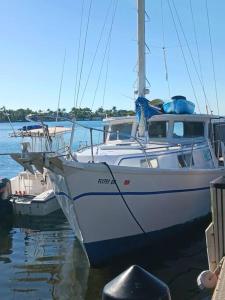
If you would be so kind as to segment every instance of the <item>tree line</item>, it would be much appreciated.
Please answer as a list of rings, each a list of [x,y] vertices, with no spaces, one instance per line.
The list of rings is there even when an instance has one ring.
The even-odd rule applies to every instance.
[[[40,110],[36,111],[32,110],[28,108],[25,109],[21,108],[16,110],[8,109],[4,106],[0,110],[0,122],[9,122],[9,118],[11,122],[22,122],[26,121],[26,116],[31,114],[43,116],[45,121],[54,121],[57,116],[61,118],[71,119],[75,117],[78,120],[101,120],[106,117],[114,117],[131,116],[136,114],[133,110],[119,110],[114,106],[110,109],[104,109],[101,107],[94,111],[87,107],[83,108],[77,108],[73,107],[69,112],[65,108],[59,109],[56,111],[49,109],[45,111]],[[155,99],[148,102],[150,105],[161,107],[164,102],[160,99]]]
[[[136,113],[132,110],[117,110],[116,106],[113,106],[112,109],[106,109],[106,110],[101,107],[94,111],[87,107],[83,108],[77,108],[73,107],[69,112],[64,108],[56,111],[49,109],[45,111],[40,111],[42,110],[35,111],[28,108],[24,109],[22,108],[14,110],[12,109],[8,109],[5,107],[0,108],[0,122],[9,122],[9,118],[11,122],[22,122],[26,121],[26,116],[31,114],[43,116],[45,120],[50,121],[54,121],[57,116],[61,118],[67,118],[71,119],[75,116],[77,120],[101,120],[106,117],[113,117],[133,115]]]

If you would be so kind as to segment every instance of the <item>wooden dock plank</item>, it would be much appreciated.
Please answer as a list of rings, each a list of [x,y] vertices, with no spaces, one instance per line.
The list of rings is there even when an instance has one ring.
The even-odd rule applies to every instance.
[[[216,287],[213,294],[212,300],[224,300],[225,298],[225,261],[223,258],[223,261],[221,269],[218,280]]]

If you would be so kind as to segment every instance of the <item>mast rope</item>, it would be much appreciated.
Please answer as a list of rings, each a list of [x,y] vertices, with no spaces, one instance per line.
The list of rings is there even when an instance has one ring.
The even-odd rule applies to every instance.
[[[106,88],[108,76],[109,65],[110,57],[110,47],[108,47],[108,52],[107,56],[106,69],[105,79],[104,83],[103,92],[102,107],[104,107],[105,100]]]
[[[204,84],[203,84],[201,76],[200,76],[194,59],[189,43],[184,30],[179,14],[175,5],[174,0],[171,0],[174,8],[174,10],[176,14],[180,27],[185,41],[189,54],[193,65],[202,89],[206,105],[207,108],[207,102],[209,107],[210,107],[209,102],[206,95]]]
[[[171,97],[171,93],[169,80],[168,71],[167,58],[166,53],[165,38],[164,21],[163,4],[163,0],[161,0],[161,12],[162,12],[161,14],[162,18],[161,16],[162,30],[162,36],[163,44],[162,48],[163,52],[164,65],[165,69],[165,77],[167,84],[168,91],[169,97],[169,98]]]
[[[91,108],[92,111],[93,107],[97,93],[101,77],[104,64],[107,52],[107,51],[110,47],[111,41],[112,30],[115,18],[116,11],[118,2],[118,0],[115,1],[114,9],[111,22],[110,28],[107,41],[106,44],[105,50],[103,56],[102,62],[100,68],[99,74],[96,87],[94,94],[92,103]]]
[[[175,20],[171,5],[169,0],[167,0],[168,4],[172,19],[175,29],[178,41],[179,42],[180,48],[185,65],[186,69],[190,82],[197,105],[200,112],[201,113],[200,107],[198,101],[192,79],[188,65],[183,48],[180,37],[177,26]]]
[[[211,29],[209,15],[208,6],[208,2],[209,1],[205,0],[206,7],[207,21],[208,26],[208,30],[210,45],[211,58],[212,64],[213,74],[214,80],[215,96],[216,94],[217,110],[219,116],[219,106],[218,95],[217,84],[215,70],[214,55],[212,43]]]
[[[80,107],[84,97],[87,87],[89,81],[93,68],[94,64],[99,48],[100,44],[102,40],[103,35],[106,25],[110,10],[113,0],[111,0],[111,1],[108,7],[101,30],[98,42],[97,43],[97,44],[94,55],[92,59],[91,65],[89,71],[85,84],[81,98],[79,106]]]
[[[77,56],[76,73],[75,79],[74,94],[74,101],[73,105],[75,109],[77,106],[76,96],[77,92],[77,88],[78,74],[79,65],[80,57],[81,40],[82,29],[83,25],[83,21],[84,5],[84,0],[82,2],[81,16],[80,23],[79,35],[78,44],[78,52]],[[75,112],[74,115],[75,117]]]
[[[204,87],[204,92],[205,90],[204,79],[203,74],[201,61],[200,56],[199,46],[197,36],[196,25],[193,11],[192,0],[189,0],[189,1],[191,16],[193,27],[194,36],[196,48],[197,54],[197,58],[199,67],[199,71],[203,87]],[[205,99],[206,111],[208,115],[208,110],[207,99],[205,96]]]

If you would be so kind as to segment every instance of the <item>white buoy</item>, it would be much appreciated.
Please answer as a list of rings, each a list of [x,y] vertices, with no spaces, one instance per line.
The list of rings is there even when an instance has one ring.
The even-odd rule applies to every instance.
[[[201,272],[198,277],[197,280],[198,287],[201,289],[206,289],[204,288],[211,289],[212,289],[216,287],[217,281],[218,279],[216,274],[209,270],[207,270],[202,272]]]

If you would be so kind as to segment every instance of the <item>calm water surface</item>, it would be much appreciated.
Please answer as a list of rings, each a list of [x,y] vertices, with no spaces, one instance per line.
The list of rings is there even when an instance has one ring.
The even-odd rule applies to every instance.
[[[172,300],[209,299],[209,295],[205,292],[200,293],[196,285],[196,278],[201,271],[207,268],[207,260],[204,233],[208,220],[200,224],[197,229],[187,232],[172,242],[167,243],[156,250],[146,249],[140,253],[136,253],[116,261],[111,265],[98,269],[89,268],[86,258],[67,221],[61,211],[42,218],[17,217],[10,215],[0,215],[0,299],[53,299],[100,300],[102,288],[105,284],[132,264],[139,264],[167,283],[171,289]],[[0,124],[0,152],[20,151],[19,139],[8,138],[8,134],[11,130],[9,124]],[[16,175],[21,169],[11,158],[0,156],[0,176],[10,178]],[[80,127],[75,135],[76,141],[88,139],[88,135]],[[86,122],[95,127],[101,127],[101,122]],[[21,127],[25,123],[14,123],[15,128]],[[96,142],[102,139],[98,132],[95,137]],[[79,143],[75,142],[75,147]]]

